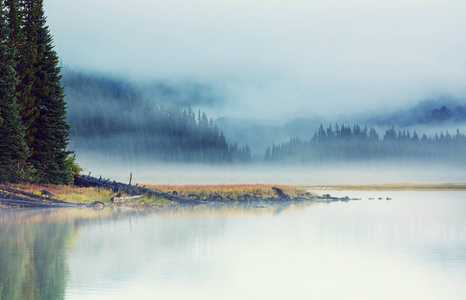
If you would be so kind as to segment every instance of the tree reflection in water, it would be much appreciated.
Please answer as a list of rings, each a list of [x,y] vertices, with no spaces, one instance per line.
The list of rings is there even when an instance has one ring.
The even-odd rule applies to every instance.
[[[27,299],[64,299],[69,270],[67,263],[67,250],[73,243],[79,232],[79,228],[82,221],[96,219],[102,217],[106,218],[114,216],[114,212],[72,209],[32,210],[0,210],[0,300]]]
[[[0,215],[0,299],[64,299],[66,282],[68,275],[68,270],[65,259],[65,249],[76,234],[75,226],[73,220],[60,219],[58,211],[31,210],[33,211],[16,211]]]

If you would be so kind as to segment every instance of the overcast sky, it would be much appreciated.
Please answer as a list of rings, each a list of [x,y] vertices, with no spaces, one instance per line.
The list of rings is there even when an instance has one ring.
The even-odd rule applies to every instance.
[[[233,116],[250,116],[257,114],[261,117],[345,114],[374,108],[388,108],[442,95],[463,98],[466,93],[466,1],[462,0],[247,0],[44,0],[45,11],[57,51],[63,62],[77,69],[101,71],[139,80],[199,81],[210,85],[229,103],[218,113]]]

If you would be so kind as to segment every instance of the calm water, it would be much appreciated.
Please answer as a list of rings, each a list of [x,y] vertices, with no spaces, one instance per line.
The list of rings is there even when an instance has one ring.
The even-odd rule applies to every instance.
[[[241,207],[212,209],[204,207],[169,212],[103,211],[76,210],[0,211],[0,299],[462,299],[466,297],[466,192],[328,192],[332,195],[362,197],[361,201],[290,205],[286,207],[274,206],[249,208]],[[368,200],[369,197],[390,197],[394,200]]]

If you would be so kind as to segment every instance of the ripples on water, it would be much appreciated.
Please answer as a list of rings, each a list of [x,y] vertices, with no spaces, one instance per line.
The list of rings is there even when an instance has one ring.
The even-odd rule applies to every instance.
[[[465,299],[466,259],[466,192],[378,192],[330,192],[336,196],[362,197],[362,201],[294,204],[286,207],[270,206],[259,208],[229,207],[215,208],[201,207],[193,209],[162,212],[63,210],[0,212],[0,299],[155,299],[447,299]],[[392,201],[367,200],[372,197],[391,197]]]

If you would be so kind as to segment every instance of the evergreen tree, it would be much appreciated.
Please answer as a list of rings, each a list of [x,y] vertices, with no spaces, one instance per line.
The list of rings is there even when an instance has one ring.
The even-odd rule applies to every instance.
[[[269,162],[271,159],[271,151],[270,147],[267,147],[266,152],[264,157],[264,161],[267,162]]]
[[[5,4],[8,9],[8,25],[10,29],[11,42],[16,49],[16,61],[15,69],[18,77],[18,81],[16,87],[20,115],[22,119],[22,123],[25,128],[25,140],[30,151],[34,151],[30,147],[38,128],[33,127],[33,123],[37,118],[39,113],[38,109],[39,103],[37,98],[31,93],[35,80],[35,71],[37,67],[37,39],[36,35],[37,29],[37,24],[34,20],[34,13],[26,13],[31,12],[34,5],[34,1],[28,0],[5,0]]]
[[[392,127],[386,131],[385,135],[384,136],[383,141],[395,141],[397,137],[397,136],[394,125],[392,125]]]
[[[37,48],[36,65],[34,77],[34,83],[31,90],[31,95],[36,99],[40,100],[37,107],[38,116],[31,125],[35,130],[31,145],[33,151],[30,160],[36,170],[35,178],[39,182],[45,183],[62,184],[72,183],[73,179],[73,175],[67,166],[66,160],[70,152],[66,151],[69,137],[70,127],[66,120],[66,105],[64,91],[60,81],[61,77],[59,63],[59,59],[56,53],[53,49],[52,38],[46,25],[46,18],[44,14],[42,0],[25,0],[26,18],[25,31],[35,30],[35,36]]]
[[[21,33],[21,29],[22,21],[21,12],[18,0],[4,0],[5,6],[7,10],[6,17],[7,21],[7,25],[10,29],[10,41],[14,47],[18,47],[23,41]]]
[[[12,46],[10,29],[7,23],[6,12],[2,1],[0,1],[0,182],[20,182],[24,180],[26,175],[26,168],[27,148],[24,139],[24,129],[22,125],[17,102],[15,89],[17,81],[15,70],[15,51]]]

